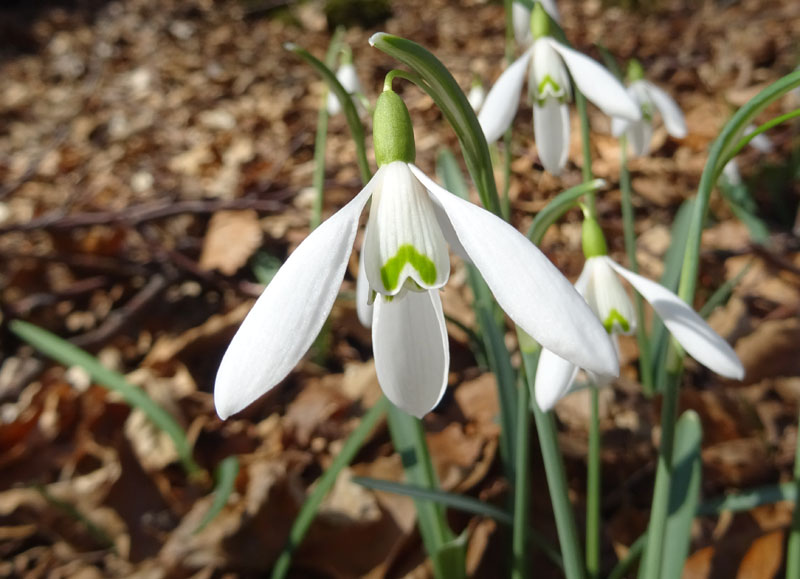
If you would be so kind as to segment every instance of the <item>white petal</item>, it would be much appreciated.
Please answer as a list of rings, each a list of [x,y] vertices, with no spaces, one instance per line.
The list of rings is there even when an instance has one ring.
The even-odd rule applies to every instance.
[[[445,210],[463,246],[491,289],[497,301],[514,322],[543,346],[577,365],[604,375],[618,375],[618,364],[614,350],[607,334],[584,300],[561,273],[528,239],[507,223],[485,210],[446,191],[412,165],[411,169],[431,193],[438,199]]]
[[[567,70],[562,59],[552,46],[550,39],[545,37],[537,40],[532,47],[533,56],[532,71],[529,90],[534,99],[542,100],[550,96],[559,98],[563,103],[570,97],[571,87]]]
[[[566,164],[569,151],[570,127],[568,106],[559,102],[556,98],[548,97],[544,101],[544,106],[539,106],[535,101],[533,107],[533,119],[535,140],[540,158],[545,169],[554,175],[558,176]]]
[[[365,256],[365,270],[371,288],[384,295],[397,295],[404,287],[409,278],[421,288],[430,289],[443,286],[449,277],[450,265],[447,245],[436,217],[434,205],[424,187],[409,169],[408,163],[397,161],[379,168],[363,249]]]
[[[351,95],[358,93],[363,93],[362,87],[357,75],[356,69],[352,63],[346,63],[339,68],[336,74],[337,79],[348,94]],[[328,112],[331,116],[338,114],[341,110],[341,104],[333,91],[329,91],[328,94],[327,106]]]
[[[516,42],[521,45],[526,45],[532,40],[530,27],[531,15],[531,11],[524,5],[520,2],[512,2],[512,21]]]
[[[576,366],[547,349],[543,349],[540,355],[535,380],[535,395],[538,406],[544,411],[552,409],[558,401],[568,393],[578,371]]]
[[[446,390],[449,367],[449,347],[444,317],[438,290],[421,292],[408,291],[403,297],[387,300],[379,295],[375,303],[372,334],[375,365],[379,384],[389,400],[404,411],[421,418],[438,404]]]
[[[333,91],[329,90],[327,97],[327,111],[329,116],[335,116],[341,112],[342,108],[338,98]]]
[[[529,49],[505,70],[488,93],[478,118],[488,143],[496,142],[505,132],[511,124],[518,108],[522,88],[531,54]]]
[[[743,183],[736,159],[732,158],[723,168],[722,174],[730,186],[738,186]]]
[[[760,133],[753,137],[749,142],[750,146],[762,153],[766,154],[771,153],[774,149],[773,145],[769,138],[764,133]],[[743,136],[747,136],[754,132],[757,128],[754,124],[751,124],[746,126],[743,132]]]
[[[375,182],[374,177],[355,198],[311,233],[288,258],[256,302],[232,340],[223,358],[217,373],[214,390],[214,400],[218,415],[224,419],[241,410],[276,385],[292,370],[314,341],[335,301],[353,245],[358,225],[359,216],[370,196]]]
[[[614,137],[619,138],[627,129],[632,122],[627,120],[616,117],[612,117],[611,122],[611,132]]]
[[[634,332],[636,325],[636,315],[632,304],[619,279],[609,265],[610,259],[604,257],[594,257],[587,260],[587,266],[591,267],[591,275],[584,295],[591,308],[609,333],[621,333],[628,334]]]
[[[651,83],[645,81],[648,94],[654,106],[661,114],[665,127],[670,135],[676,138],[684,138],[687,134],[687,128],[684,116],[680,108],[673,98],[662,89]]]
[[[472,107],[474,111],[478,112],[481,108],[483,104],[486,97],[486,92],[483,86],[479,84],[476,84],[471,87],[469,92],[467,96],[467,100]]]
[[[441,229],[443,235],[453,253],[454,253],[467,263],[472,263],[466,251],[461,244],[445,211],[439,202],[437,198],[429,193],[429,196],[433,204],[437,221]]]
[[[370,294],[372,290],[369,286],[364,265],[364,253],[363,248],[359,255],[359,261],[356,285],[356,309],[358,318],[361,324],[366,327],[371,327],[373,314],[373,306]]]
[[[720,337],[693,309],[676,295],[659,284],[632,272],[617,264],[608,258],[604,258],[615,271],[630,282],[634,287],[652,306],[672,334],[686,351],[699,362],[722,376],[741,380],[744,375],[744,369],[736,354],[727,342]]]
[[[644,119],[640,121],[634,121],[630,123],[627,133],[628,140],[631,152],[633,156],[646,156],[650,149],[650,143],[652,139],[653,129],[652,123]]]
[[[605,113],[611,116],[616,116],[631,120],[637,120],[641,118],[640,108],[630,97],[625,89],[611,73],[594,60],[553,40],[548,38],[551,45],[561,56],[570,72],[574,82],[582,93]]]

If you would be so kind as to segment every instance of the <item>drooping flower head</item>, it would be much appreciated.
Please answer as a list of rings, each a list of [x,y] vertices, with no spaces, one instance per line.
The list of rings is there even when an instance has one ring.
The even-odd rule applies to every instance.
[[[636,326],[635,310],[619,279],[624,278],[648,301],[675,338],[689,355],[718,374],[731,379],[742,379],[744,372],[741,362],[731,347],[687,304],[676,295],[661,285],[624,268],[606,255],[606,246],[601,229],[594,218],[586,218],[584,222],[583,243],[586,262],[575,286],[611,336],[634,333]],[[544,349],[540,357],[536,377],[536,401],[542,410],[549,410],[562,398],[570,392],[579,368],[551,351]],[[601,386],[607,384],[609,380],[588,371],[590,385]]]
[[[357,72],[352,59],[352,53],[347,45],[344,45],[341,55],[340,65],[335,76],[347,93],[352,96],[357,107],[361,107],[361,102],[358,97],[364,93],[362,86],[358,77]],[[337,96],[333,91],[329,91],[327,98],[327,110],[329,115],[333,116],[338,114],[342,111],[342,106]]]
[[[526,47],[532,40],[531,29],[530,25],[531,19],[531,12],[523,2],[514,1],[512,4],[512,21],[515,38],[518,44]],[[540,3],[549,16],[556,22],[560,22],[560,15],[555,0],[536,0],[536,3]]]
[[[617,117],[612,118],[612,133],[616,138],[625,133],[632,154],[636,156],[643,156],[649,152],[653,131],[654,117],[658,112],[661,116],[668,134],[675,138],[683,138],[688,134],[684,116],[679,106],[666,92],[644,78],[644,72],[642,66],[635,58],[629,61],[627,75],[628,85],[627,92],[641,109],[641,120],[633,120]]]
[[[410,117],[402,99],[387,86],[376,104],[373,126],[375,155],[379,170],[356,197],[317,228],[292,253],[254,305],[226,351],[217,374],[214,396],[218,414],[224,419],[248,405],[277,384],[291,371],[314,341],[333,305],[351,253],[361,211],[372,196],[372,204],[362,251],[363,273],[369,289],[358,292],[358,299],[374,300],[372,335],[376,371],[382,390],[395,405],[416,416],[423,416],[438,403],[446,388],[449,368],[449,348],[439,289],[447,282],[450,270],[447,243],[459,254],[467,255],[483,276],[500,306],[524,331],[561,356],[602,375],[617,375],[618,365],[610,339],[585,302],[547,258],[516,229],[489,212],[442,189],[413,164],[416,152]]]
[[[527,72],[529,100],[533,103],[534,134],[540,158],[545,169],[558,176],[566,163],[569,150],[570,125],[568,104],[572,97],[570,78],[585,96],[607,114],[633,120],[641,119],[641,111],[616,78],[597,62],[558,42],[550,36],[550,18],[537,1],[531,17],[531,29],[534,41],[531,47],[501,75],[489,93],[479,116],[480,124],[489,143],[499,139],[511,124],[519,103],[521,90]]]

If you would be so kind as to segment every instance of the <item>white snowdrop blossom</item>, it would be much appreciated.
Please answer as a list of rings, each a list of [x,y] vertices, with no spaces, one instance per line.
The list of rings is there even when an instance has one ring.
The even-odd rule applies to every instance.
[[[680,108],[672,97],[662,89],[643,78],[643,69],[637,60],[633,59],[629,64],[628,76],[630,83],[627,89],[628,93],[641,109],[641,119],[634,121],[628,119],[617,117],[612,118],[612,134],[617,138],[625,133],[632,155],[637,156],[643,156],[648,154],[652,137],[654,117],[656,113],[660,113],[668,134],[675,138],[684,138],[687,134],[687,128],[684,116]]]
[[[687,304],[676,295],[661,285],[622,267],[606,255],[597,255],[587,259],[575,286],[611,335],[633,333],[636,327],[635,310],[617,275],[624,278],[648,301],[672,334],[688,354],[705,366],[724,377],[741,380],[744,375],[744,369],[734,350]],[[562,398],[570,392],[579,367],[546,348],[541,354],[537,370],[535,392],[537,403],[543,411],[549,410]],[[596,386],[603,386],[609,379],[589,373],[589,382]]]
[[[579,90],[605,113],[634,121],[641,118],[640,109],[615,77],[598,63],[548,36],[549,19],[537,2],[531,22],[535,39],[531,47],[505,70],[490,91],[479,115],[479,121],[488,142],[494,142],[500,138],[512,123],[518,107],[524,79],[528,76],[529,97],[533,104],[534,135],[541,161],[547,171],[558,176],[566,163],[569,150],[570,128],[568,103],[571,99],[571,77]]]
[[[292,253],[254,305],[227,349],[217,374],[214,396],[217,412],[223,419],[244,408],[284,379],[313,343],[334,304],[352,249],[362,211],[370,197],[372,201],[362,252],[363,274],[369,289],[357,291],[359,302],[374,298],[372,317],[373,350],[378,381],[387,397],[400,408],[420,418],[437,405],[447,386],[449,367],[449,347],[439,290],[448,281],[450,266],[447,243],[457,252],[465,252],[483,276],[500,306],[523,330],[562,357],[607,377],[617,375],[619,366],[610,339],[581,296],[547,258],[527,238],[497,216],[443,189],[413,164],[415,151],[410,116],[398,94],[385,89],[376,105],[373,126],[378,171],[357,196],[317,228]]]
[[[470,105],[476,113],[480,110],[486,98],[486,92],[484,86],[479,82],[472,83],[472,85],[467,95],[467,99]]]
[[[336,77],[342,86],[349,95],[363,94],[363,89],[358,77],[356,70],[352,62],[348,60],[343,62],[336,73]],[[329,91],[327,98],[327,106],[328,114],[332,116],[339,114],[343,108],[337,96],[333,91]],[[356,106],[360,106],[360,101],[355,99]]]
[[[531,26],[531,11],[522,2],[512,2],[512,23],[516,42],[522,46],[526,46],[532,41]],[[549,16],[556,22],[560,22],[560,15],[555,0],[540,0],[542,6]]]

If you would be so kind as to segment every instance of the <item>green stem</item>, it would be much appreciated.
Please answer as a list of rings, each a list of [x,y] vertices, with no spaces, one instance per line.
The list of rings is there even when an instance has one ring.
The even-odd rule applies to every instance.
[[[626,136],[622,135],[619,140],[621,153],[620,184],[622,196],[621,206],[622,210],[625,246],[631,271],[638,273],[638,265],[636,254],[635,221],[632,200],[632,191],[630,175],[627,163],[627,151],[628,145]],[[649,397],[653,396],[653,374],[651,364],[651,351],[645,324],[643,299],[637,291],[634,296],[638,323],[637,328],[637,340],[639,351],[639,367],[642,386],[645,395]]]
[[[667,356],[668,376],[663,393],[661,424],[661,437],[653,499],[648,527],[648,539],[643,561],[639,571],[639,579],[653,579],[659,576],[662,566],[664,540],[669,507],[669,496],[672,483],[673,459],[675,428],[678,412],[678,393],[681,370],[681,357],[676,350],[674,342],[670,342]]]
[[[600,509],[601,501],[601,462],[600,458],[601,440],[601,434],[599,420],[599,388],[591,387],[591,410],[588,457],[586,524],[586,565],[589,579],[598,579],[600,574],[600,547],[601,541],[600,533],[601,513]]]
[[[787,550],[786,577],[800,577],[800,502],[796,501],[792,521]],[[794,482],[797,492],[797,496],[800,497],[800,417],[799,415],[794,470]]]
[[[512,579],[526,579],[529,575],[527,567],[528,553],[527,545],[528,541],[530,492],[529,469],[530,414],[529,410],[530,400],[530,390],[526,384],[520,384],[517,389],[516,445],[515,443],[516,458],[515,462],[514,513],[512,547],[513,554]]]
[[[545,469],[549,492],[552,503],[564,566],[564,571],[566,579],[584,579],[585,575],[579,537],[568,493],[568,489],[562,456],[559,449],[555,423],[551,413],[544,413],[535,402],[535,375],[538,362],[538,352],[523,352],[522,355],[528,387],[531,395],[531,404]]]
[[[324,498],[333,486],[340,471],[351,462],[364,443],[369,434],[385,414],[389,406],[389,402],[385,397],[381,397],[379,401],[362,417],[361,421],[346,440],[341,450],[328,468],[319,479],[311,492],[306,499],[292,526],[285,546],[278,558],[272,572],[271,579],[281,579],[286,577],[290,567],[292,556],[309,529]]]

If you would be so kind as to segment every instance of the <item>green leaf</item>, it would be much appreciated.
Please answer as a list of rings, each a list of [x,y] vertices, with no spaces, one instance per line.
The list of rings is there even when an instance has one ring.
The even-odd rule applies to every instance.
[[[411,484],[432,490],[438,488],[438,480],[431,461],[421,421],[390,405],[388,417],[390,433],[396,450],[401,457],[407,481]],[[427,552],[431,558],[437,579],[458,579],[466,576],[465,561],[467,555],[464,549],[458,557],[453,552],[455,536],[447,523],[445,512],[442,505],[428,501],[415,500],[420,533]]]
[[[67,341],[35,325],[19,320],[12,320],[9,325],[10,330],[27,343],[65,366],[78,366],[84,369],[92,379],[109,389],[120,394],[127,404],[142,411],[154,425],[163,431],[172,439],[181,462],[188,474],[202,477],[205,471],[193,460],[192,448],[183,429],[169,413],[154,402],[144,390],[131,384],[120,374],[102,366],[96,358]]]
[[[338,475],[353,459],[377,424],[384,416],[390,404],[383,395],[376,404],[362,417],[361,421],[345,441],[342,448],[329,467],[318,480],[316,485],[307,497],[290,530],[286,545],[280,554],[276,562],[271,575],[272,579],[281,579],[286,577],[290,567],[293,554],[302,541],[309,529],[323,500],[334,484]]]
[[[694,411],[690,410],[683,413],[676,424],[675,447],[673,458],[672,484],[669,496],[669,509],[664,540],[663,555],[660,578],[668,579],[677,579],[681,577],[685,561],[688,555],[691,537],[691,525],[697,509],[702,475],[701,447],[702,431],[699,417]]]
[[[299,56],[314,68],[336,95],[340,102],[356,147],[358,165],[363,183],[367,183],[371,176],[371,171],[367,160],[365,140],[365,132],[354,103],[351,97],[340,83],[331,69],[303,48],[293,43],[284,44],[285,49]]]
[[[234,484],[240,467],[238,458],[235,455],[224,458],[217,467],[215,474],[216,484],[214,491],[214,497],[211,506],[194,532],[196,534],[203,530],[222,510],[227,503],[230,496],[234,488]]]
[[[420,79],[419,86],[433,99],[437,106],[443,113],[457,135],[468,170],[476,186],[484,206],[497,215],[501,215],[501,208],[494,179],[490,154],[486,140],[475,113],[460,87],[446,67],[430,52],[418,44],[409,40],[384,33],[376,33],[370,39],[370,44],[410,67]]]
[[[528,238],[536,245],[540,244],[548,228],[566,214],[569,210],[577,205],[579,199],[584,195],[593,193],[607,186],[607,182],[602,179],[594,179],[563,191],[550,201],[535,217],[527,233]]]

